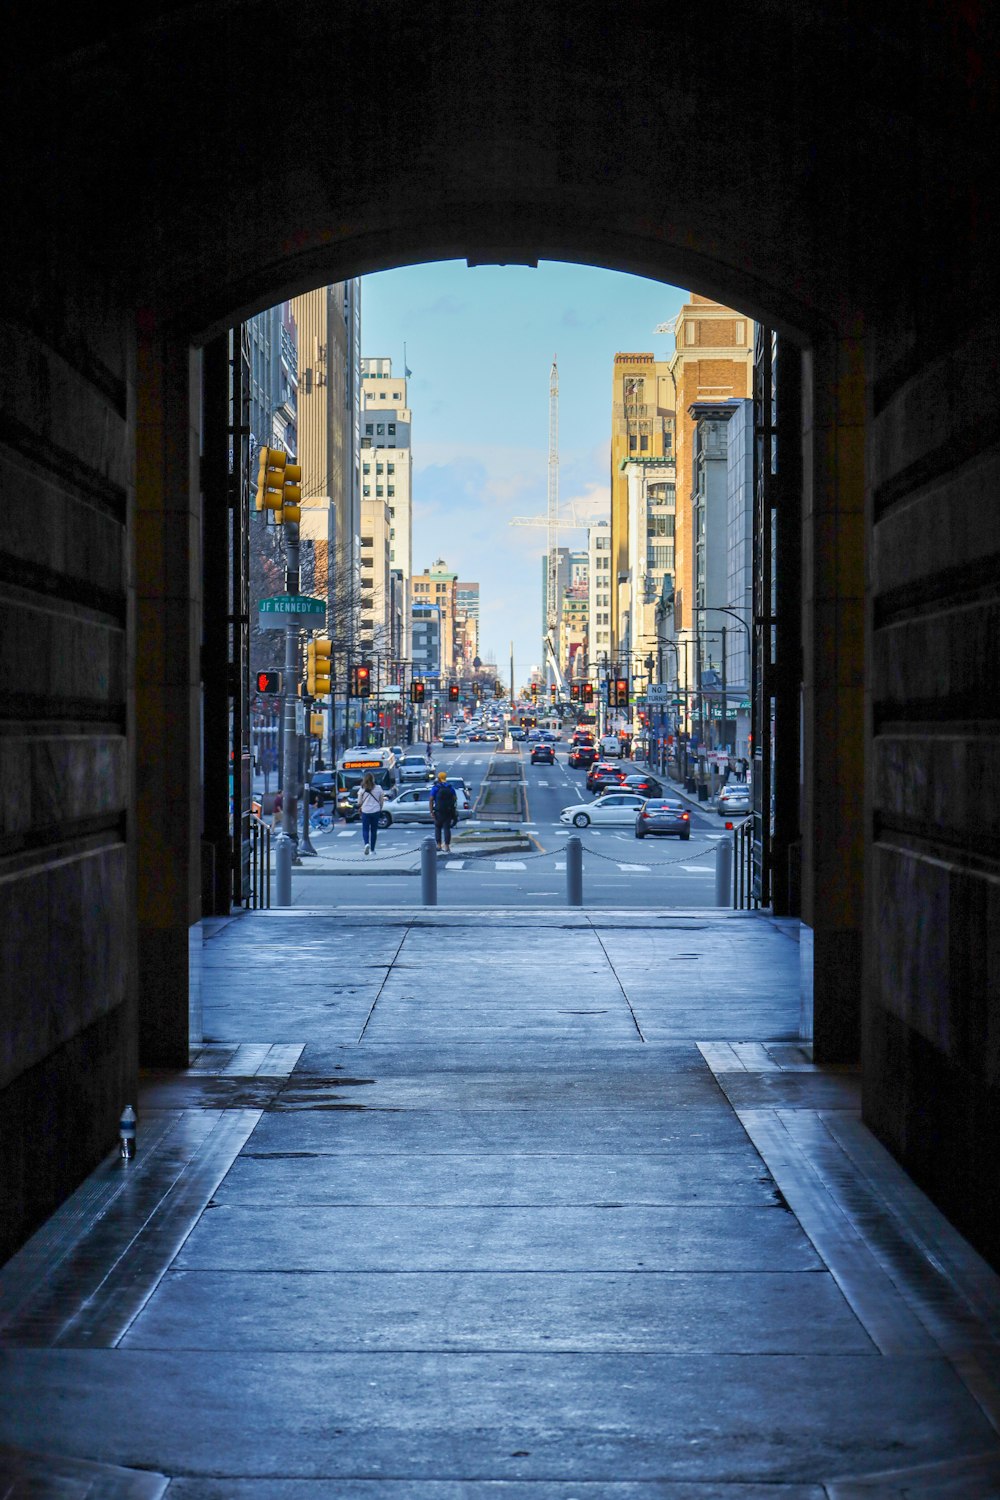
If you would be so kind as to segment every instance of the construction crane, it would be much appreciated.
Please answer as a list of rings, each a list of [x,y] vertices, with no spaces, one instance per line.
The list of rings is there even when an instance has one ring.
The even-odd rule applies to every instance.
[[[547,538],[548,556],[547,563],[546,618],[547,636],[550,641],[558,629],[559,611],[557,596],[558,578],[558,397],[559,389],[557,359],[555,354],[550,371],[549,394],[549,445],[548,468]]]

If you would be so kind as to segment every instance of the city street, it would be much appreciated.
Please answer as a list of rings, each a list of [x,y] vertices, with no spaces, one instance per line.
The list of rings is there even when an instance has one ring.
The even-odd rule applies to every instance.
[[[630,826],[576,829],[558,820],[563,807],[594,800],[585,785],[585,772],[567,767],[568,742],[559,742],[555,765],[531,766],[526,748],[520,751],[525,784],[528,817],[523,823],[507,825],[528,836],[535,848],[511,853],[463,852],[457,842],[451,855],[438,860],[438,901],[440,905],[554,907],[566,904],[566,839],[578,835],[584,847],[584,904],[607,909],[702,907],[714,904],[715,848],[725,832],[717,813],[691,807],[691,839],[685,843],[675,838],[636,838]],[[333,906],[412,905],[419,901],[419,846],[433,829],[423,824],[396,825],[379,833],[375,859],[363,856],[360,825],[337,823],[327,832],[310,835],[319,857],[306,859],[293,873],[293,906]],[[449,750],[435,744],[433,758],[436,767],[464,777],[475,798],[480,792],[495,745],[475,744]],[[456,829],[456,837],[467,830],[485,831],[492,825],[474,818]]]

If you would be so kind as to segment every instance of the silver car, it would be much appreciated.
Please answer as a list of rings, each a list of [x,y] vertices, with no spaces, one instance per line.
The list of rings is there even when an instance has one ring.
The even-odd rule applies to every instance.
[[[435,768],[433,764],[425,755],[417,753],[409,753],[403,756],[399,771],[400,780],[404,782],[427,782],[435,775]]]
[[[403,787],[392,799],[386,801],[386,810],[394,823],[415,822],[432,824],[433,817],[430,801],[431,785]],[[461,778],[454,780],[449,779],[449,784],[455,788],[458,820],[463,821],[471,817],[473,799]]]
[[[721,788],[717,801],[717,810],[720,816],[737,816],[750,814],[751,809],[750,789],[746,784],[734,783]]]

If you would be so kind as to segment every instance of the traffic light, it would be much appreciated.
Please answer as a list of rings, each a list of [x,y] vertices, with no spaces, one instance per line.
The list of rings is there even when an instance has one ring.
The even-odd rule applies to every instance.
[[[580,702],[581,688],[579,683],[572,683],[570,686],[570,698],[571,702]]]
[[[283,505],[283,487],[287,456],[283,449],[263,447],[259,451],[259,467],[256,497],[256,507],[257,511],[268,510],[277,512],[279,520]]]
[[[307,647],[306,691],[310,696],[324,696],[330,694],[332,678],[332,644],[329,640],[317,639],[310,642]]]
[[[371,695],[371,669],[369,665],[363,664],[352,667],[351,696],[361,699],[368,699]]]
[[[424,703],[425,699],[425,683],[421,680],[414,680],[411,684],[410,696],[413,703],[418,704]]]
[[[538,683],[534,680],[530,686],[530,690],[531,696],[534,701],[537,701],[538,695]]]
[[[555,703],[557,698],[557,688],[555,684],[550,685],[550,698],[552,703]]]
[[[255,674],[255,689],[258,694],[280,694],[282,690],[282,682],[281,673],[276,671],[262,671]]]
[[[450,702],[457,702],[459,698],[459,683],[450,683],[448,689],[448,697]]]
[[[592,704],[594,700],[594,688],[593,684],[588,682],[583,684],[582,691],[582,701],[586,704]]]
[[[615,706],[620,707],[628,707],[629,703],[629,686],[628,679],[624,678],[618,678],[614,680],[615,700]]]
[[[291,464],[285,463],[282,486],[282,502],[281,521],[286,522],[299,522],[301,512],[301,467],[297,464]]]

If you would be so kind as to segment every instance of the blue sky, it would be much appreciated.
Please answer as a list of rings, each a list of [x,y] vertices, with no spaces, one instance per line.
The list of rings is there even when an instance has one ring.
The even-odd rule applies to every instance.
[[[673,349],[673,339],[653,333],[656,325],[676,315],[686,295],[682,290],[618,273],[549,261],[537,267],[466,267],[465,262],[442,262],[365,276],[362,291],[362,348],[367,357],[391,355],[394,373],[401,371],[405,342],[413,425],[414,501],[414,567],[417,572],[441,557],[463,578],[481,583],[481,643],[495,653],[505,678],[512,639],[518,684],[540,659],[541,561],[546,545],[545,528],[513,528],[507,522],[516,515],[545,515],[547,500],[549,372],[555,354],[560,372],[560,496],[563,508],[589,520],[608,517],[611,367],[616,350],[649,351],[662,359]],[[567,531],[559,537],[562,545],[584,545],[585,531]]]

